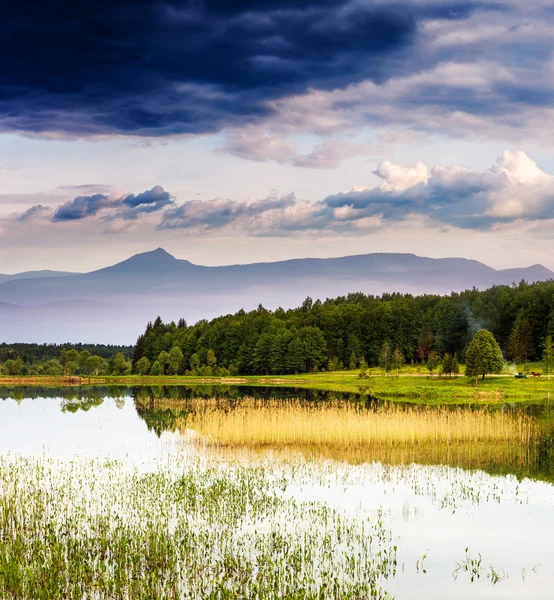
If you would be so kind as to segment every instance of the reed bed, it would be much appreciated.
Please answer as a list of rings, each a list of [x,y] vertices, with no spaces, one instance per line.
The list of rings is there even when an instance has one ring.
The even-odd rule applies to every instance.
[[[536,437],[536,427],[532,418],[498,411],[419,407],[403,407],[393,404],[374,408],[355,403],[336,401],[312,403],[307,401],[262,400],[247,398],[238,402],[217,399],[188,401],[184,412],[175,421],[175,428],[182,431],[193,429],[205,443],[227,447],[292,447],[296,446],[338,448],[406,448],[421,445],[440,445],[445,448],[452,445],[481,443],[496,444],[513,441],[525,447]]]
[[[297,456],[307,459],[324,459],[343,462],[353,465],[361,465],[367,463],[380,463],[393,466],[418,465],[444,465],[466,469],[478,469],[494,474],[515,474],[521,477],[540,478],[550,480],[536,466],[536,455],[534,448],[522,447],[518,444],[506,442],[500,444],[480,443],[433,444],[429,443],[407,446],[350,446],[341,447],[331,444],[327,445],[323,444],[313,445],[299,444],[287,446],[267,446],[255,448],[237,447],[219,449],[223,451],[233,453],[240,452],[250,458],[259,453],[270,452],[277,458],[288,460]]]

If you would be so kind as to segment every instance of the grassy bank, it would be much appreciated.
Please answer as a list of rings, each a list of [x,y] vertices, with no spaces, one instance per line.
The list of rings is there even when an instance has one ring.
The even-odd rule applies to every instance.
[[[551,382],[545,376],[538,378],[516,379],[510,374],[488,376],[477,383],[463,376],[447,378],[405,372],[386,376],[375,372],[361,379],[357,372],[346,371],[272,377],[256,376],[232,377],[211,377],[175,376],[153,377],[148,376],[76,377],[71,378],[39,377],[0,377],[0,385],[20,386],[62,386],[71,387],[88,385],[121,386],[208,386],[213,385],[236,386],[259,386],[282,387],[367,395],[390,400],[398,399],[420,403],[432,404],[476,402],[482,401],[488,403],[511,401],[548,400],[554,388],[554,377]]]

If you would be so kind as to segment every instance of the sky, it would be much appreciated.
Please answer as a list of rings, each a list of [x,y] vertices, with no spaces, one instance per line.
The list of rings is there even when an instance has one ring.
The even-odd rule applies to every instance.
[[[551,238],[554,224],[554,12],[550,1],[529,0],[260,0],[256,2],[212,0],[124,0],[38,3],[23,1],[4,7],[0,50],[4,58],[0,78],[0,273],[45,269],[89,271],[158,247],[197,264],[216,265],[381,252],[405,252],[434,257],[458,256],[476,259],[499,269],[540,263],[554,269]]]

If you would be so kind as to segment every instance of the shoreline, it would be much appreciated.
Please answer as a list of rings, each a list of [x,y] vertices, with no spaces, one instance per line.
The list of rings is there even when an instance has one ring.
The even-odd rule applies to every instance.
[[[470,403],[498,403],[529,401],[543,402],[550,401],[550,394],[554,389],[554,380],[550,381],[545,377],[539,378],[515,379],[512,373],[488,376],[477,384],[464,376],[450,378],[406,373],[385,376],[381,374],[374,374],[361,379],[357,373],[343,372],[303,374],[302,375],[268,376],[207,377],[185,376],[103,376],[79,377],[27,376],[0,376],[0,389],[10,387],[32,387],[85,388],[121,386],[130,387],[184,387],[229,386],[289,388],[324,393],[351,394],[361,398],[373,398],[385,401],[406,401],[419,404],[436,405]]]

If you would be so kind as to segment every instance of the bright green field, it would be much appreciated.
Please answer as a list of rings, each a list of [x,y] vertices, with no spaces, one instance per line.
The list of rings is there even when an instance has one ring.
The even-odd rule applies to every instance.
[[[501,375],[488,376],[476,384],[474,380],[461,375],[450,377],[443,377],[436,373],[431,376],[424,365],[406,365],[397,373],[386,374],[379,368],[368,369],[365,377],[361,378],[358,371],[325,372],[295,375],[271,376],[251,376],[220,378],[178,377],[168,376],[159,378],[134,376],[123,378],[110,377],[103,379],[107,383],[120,383],[124,381],[132,385],[197,385],[216,384],[288,387],[369,395],[384,399],[408,401],[433,404],[473,402],[484,402],[488,404],[496,402],[515,401],[542,401],[550,399],[550,392],[554,392],[554,377],[549,382],[543,363],[529,363],[525,365],[507,365]],[[516,379],[513,375],[517,372],[530,373],[535,370],[542,373],[541,378],[535,378],[530,375],[525,379]],[[460,365],[460,372],[464,373],[464,366]]]
[[[178,376],[152,377],[133,376],[81,378],[81,384],[99,385],[162,386],[228,385],[288,387],[368,395],[391,400],[399,400],[433,404],[475,402],[489,403],[512,401],[547,401],[554,390],[554,376],[550,382],[544,373],[540,378],[515,379],[513,374],[506,373],[496,376],[488,376],[478,384],[462,375],[450,378],[436,375],[430,376],[426,370],[406,367],[399,373],[385,375],[378,369],[371,369],[363,379],[356,371],[329,372],[295,375],[274,376],[214,377],[209,378]],[[68,385],[62,378],[0,378],[0,384],[19,385]],[[541,365],[530,364],[520,370],[544,372]]]

